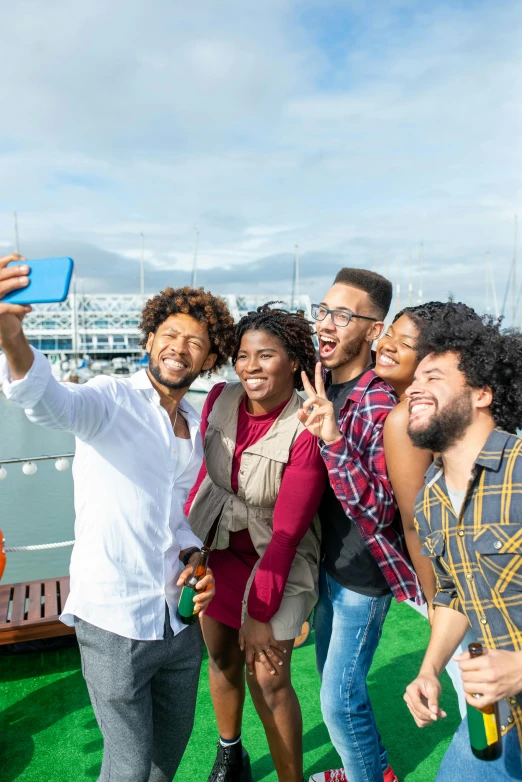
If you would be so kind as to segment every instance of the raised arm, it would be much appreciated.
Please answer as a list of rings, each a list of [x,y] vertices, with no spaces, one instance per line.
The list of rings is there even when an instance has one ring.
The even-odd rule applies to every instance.
[[[78,387],[71,384],[60,384],[54,378],[49,364],[43,355],[30,346],[24,334],[22,322],[26,314],[31,311],[31,307],[10,304],[1,300],[7,293],[28,285],[27,266],[8,267],[9,262],[22,259],[17,254],[0,259],[0,345],[4,355],[0,357],[0,377],[3,381],[6,397],[25,409],[30,420],[47,427],[69,431],[83,440],[89,440],[100,433],[110,422],[114,409],[114,389],[107,378],[98,379],[87,386]]]
[[[304,373],[302,373],[303,382],[308,398],[297,415],[309,432],[320,439],[320,449],[328,471],[331,486],[347,515],[353,518],[364,538],[374,536],[393,523],[396,505],[386,467],[383,443],[383,428],[385,419],[394,406],[390,397],[379,388],[370,388],[366,391],[363,408],[357,411],[357,419],[351,431],[341,433],[336,420],[333,405],[327,398],[321,372],[321,365],[317,363],[315,381],[316,391]]]
[[[415,500],[424,485],[424,475],[432,461],[431,452],[414,447],[407,433],[408,411],[404,404],[398,404],[387,417],[384,427],[384,446],[386,463],[389,476],[400,512],[407,548],[427,601],[431,603],[436,593],[436,583],[434,571],[430,560],[421,553],[422,544],[414,523],[414,510]]]
[[[29,282],[29,267],[21,265],[8,267],[9,262],[25,260],[19,255],[13,254],[0,258],[0,345],[7,359],[12,377],[16,380],[24,377],[31,368],[33,361],[33,354],[23,332],[22,322],[26,314],[31,311],[31,307],[12,304],[2,301],[4,296],[14,291],[19,290],[27,286]]]

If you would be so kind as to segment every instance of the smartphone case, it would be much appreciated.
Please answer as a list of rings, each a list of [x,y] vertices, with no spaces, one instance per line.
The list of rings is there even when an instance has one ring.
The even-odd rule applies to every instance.
[[[22,305],[57,302],[63,301],[67,298],[73,270],[74,262],[70,257],[58,257],[23,261],[16,261],[9,263],[8,267],[14,265],[26,265],[30,267],[29,280],[29,285],[22,289],[7,294],[2,298],[2,302],[9,302]]]

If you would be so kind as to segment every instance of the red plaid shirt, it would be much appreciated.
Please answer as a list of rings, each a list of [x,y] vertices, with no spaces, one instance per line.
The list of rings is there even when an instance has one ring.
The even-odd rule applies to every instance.
[[[346,514],[354,521],[370,552],[379,566],[397,602],[413,598],[420,604],[424,602],[419,582],[406,551],[401,524],[393,524],[397,514],[397,506],[387,472],[384,452],[383,431],[385,419],[397,402],[397,398],[392,388],[370,368],[361,378],[348,397],[342,409],[338,426],[344,438],[329,446],[320,440],[321,452],[327,468],[331,485]]]

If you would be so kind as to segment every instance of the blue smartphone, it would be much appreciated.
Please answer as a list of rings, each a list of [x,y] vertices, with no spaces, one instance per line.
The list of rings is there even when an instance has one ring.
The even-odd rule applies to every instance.
[[[30,268],[29,277],[29,283],[26,287],[6,294],[1,301],[22,305],[57,302],[63,301],[67,298],[74,264],[70,257],[56,257],[34,260],[9,262],[8,267],[15,265],[26,265]]]

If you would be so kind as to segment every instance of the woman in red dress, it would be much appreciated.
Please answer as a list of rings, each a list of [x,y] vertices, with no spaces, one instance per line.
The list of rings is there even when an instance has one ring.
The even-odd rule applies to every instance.
[[[265,305],[241,319],[237,327],[237,346],[233,359],[240,383],[220,384],[211,391],[203,408],[201,429],[205,444],[205,460],[185,508],[194,531],[211,545],[210,563],[216,582],[216,595],[201,622],[209,656],[210,687],[219,730],[218,754],[208,782],[246,782],[251,779],[248,756],[241,744],[241,727],[245,690],[245,669],[252,699],[265,730],[279,781],[302,782],[302,713],[291,682],[290,665],[294,640],[317,600],[317,578],[320,544],[315,518],[326,481],[326,471],[316,442],[295,416],[302,402],[295,390],[301,389],[301,370],[312,376],[316,361],[310,325],[301,317]]]

